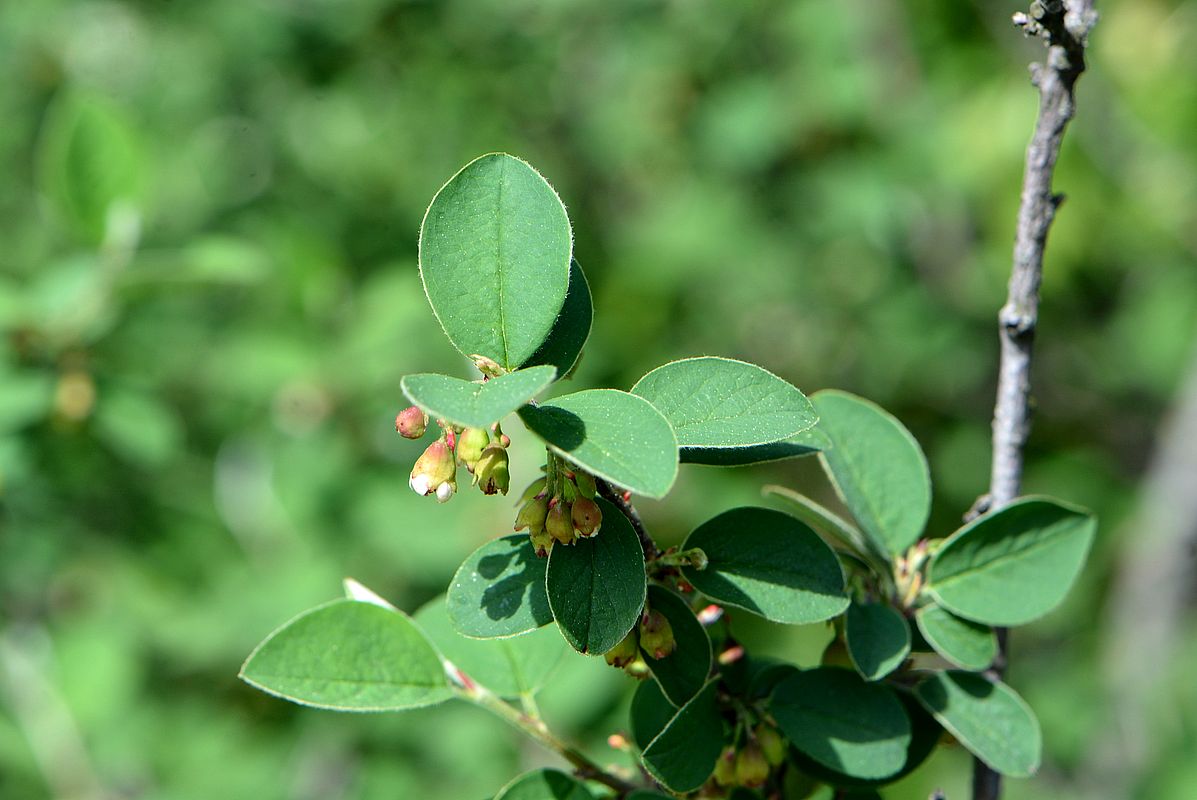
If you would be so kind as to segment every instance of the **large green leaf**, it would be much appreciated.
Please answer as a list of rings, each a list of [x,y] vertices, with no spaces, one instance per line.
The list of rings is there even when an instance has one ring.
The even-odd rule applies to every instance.
[[[870,401],[839,391],[819,391],[811,399],[820,417],[819,427],[831,438],[832,447],[819,455],[836,489],[863,529],[885,553],[899,554],[918,540],[922,534],[930,511],[931,487],[927,462],[916,440],[897,419]]]
[[[239,677],[253,686],[296,703],[337,710],[358,711],[384,711],[408,709],[440,703],[452,696],[437,651],[407,616],[397,610],[369,602],[339,600],[305,612],[275,631],[255,649],[243,666]]]
[[[712,773],[723,746],[724,737],[723,722],[716,703],[717,681],[711,681],[681,709],[665,727],[642,751],[642,760],[649,773],[664,786],[674,792],[680,794],[692,791],[700,787]]]
[[[923,708],[914,697],[906,693],[895,693],[911,722],[911,739],[907,750],[905,763],[899,771],[885,778],[873,779],[856,778],[830,768],[806,756],[795,748],[790,748],[790,760],[806,775],[833,786],[859,789],[874,788],[892,783],[911,773],[927,759],[940,741],[943,730],[933,716]]]
[[[647,599],[649,607],[660,612],[669,621],[677,646],[673,653],[661,659],[656,659],[646,652],[642,655],[654,678],[670,701],[680,707],[702,688],[709,675],[712,658],[712,652],[710,640],[704,628],[686,602],[672,591],[656,585],[648,587]]]
[[[420,232],[419,252],[420,272],[431,307],[453,344],[465,355],[481,354],[512,370],[528,359],[547,339],[567,296],[572,248],[572,234],[566,210],[549,184],[528,163],[507,154],[491,153],[470,162],[441,188],[427,210]]]
[[[556,376],[556,369],[551,366],[539,366],[520,370],[481,382],[472,382],[441,374],[418,374],[405,376],[401,381],[401,389],[409,400],[435,419],[443,419],[455,424],[467,427],[484,428],[502,419],[532,399],[551,384]]]
[[[779,442],[813,427],[818,420],[812,405],[798,389],[779,377],[758,366],[737,360],[713,357],[699,357],[675,361],[657,368],[640,379],[631,391],[648,400],[667,418],[673,427],[684,455],[692,451],[741,450]]]
[[[486,638],[512,636],[527,632],[554,621],[545,590],[546,561],[538,557],[527,535],[515,534],[490,541],[473,552],[458,569],[449,586],[447,594],[447,613],[458,633],[473,638]]]
[[[883,603],[853,604],[848,609],[845,621],[845,640],[852,663],[866,680],[874,681],[884,677],[899,667],[910,653],[911,641],[910,629],[905,617],[891,606]]]
[[[776,622],[802,624],[829,619],[843,612],[849,602],[844,592],[842,569],[833,551],[805,524],[784,513],[765,508],[743,507],[724,512],[696,528],[686,540],[684,548],[701,548],[708,557],[706,569],[682,568],[686,578],[700,591],[718,601],[754,612]]]
[[[560,455],[597,476],[626,489],[653,498],[661,498],[669,491],[676,477],[678,466],[676,438],[669,423],[649,402],[638,396],[612,389],[594,389],[568,394],[537,406],[525,406],[518,411],[526,426]]]
[[[629,522],[617,508],[602,498],[595,498],[603,514],[603,524],[597,536],[579,539],[569,546],[557,544],[551,549],[547,567],[546,584],[549,603],[558,625],[569,644],[584,654],[601,655],[621,641],[638,621],[646,598],[646,576],[643,550],[639,538]]]
[[[568,649],[556,631],[547,627],[514,637],[489,639],[466,638],[456,631],[449,618],[444,596],[431,600],[412,617],[444,657],[476,681],[501,696],[508,698],[533,694],[543,687]]]
[[[536,352],[523,363],[524,368],[542,364],[556,366],[558,378],[567,378],[578,362],[591,330],[593,317],[593,304],[588,282],[578,262],[575,258],[571,263],[568,293],[563,306],[548,337]]]
[[[135,202],[140,192],[142,168],[142,153],[131,126],[119,108],[98,96],[66,93],[54,103],[47,115],[38,154],[41,189],[64,219],[80,233],[93,242],[103,241],[108,228],[111,213],[119,204]]]
[[[519,776],[506,786],[495,796],[494,800],[594,800],[594,795],[582,784],[569,775],[558,770],[550,769],[539,769]]]
[[[793,458],[815,455],[830,446],[830,441],[816,426],[786,439],[777,442],[741,448],[703,449],[683,449],[679,454],[681,462],[709,466],[732,467],[744,466]]]
[[[782,730],[797,749],[821,764],[855,778],[878,779],[894,775],[904,766],[911,737],[911,723],[901,704],[891,690],[882,684],[864,682],[854,671],[833,667],[821,667],[792,675],[773,690],[770,709]]]
[[[646,680],[640,683],[633,695],[629,715],[630,729],[634,743],[642,750],[661,732],[677,713],[678,708],[669,701],[656,681]]]
[[[1035,773],[1040,763],[1042,742],[1038,721],[1023,699],[1005,684],[991,682],[974,672],[949,671],[929,676],[915,687],[916,697],[938,721],[975,755],[997,772],[1014,777],[1026,777]]]
[[[997,636],[991,627],[957,617],[933,602],[916,612],[917,625],[926,642],[941,656],[950,662],[964,669],[977,671],[986,669],[993,661],[997,654]]]
[[[964,526],[945,541],[929,563],[928,589],[944,608],[964,618],[989,625],[1016,626],[1035,620],[1055,608],[1065,597],[1082,568],[1096,530],[1096,520],[1089,512],[1048,498],[1028,497],[985,515]]]

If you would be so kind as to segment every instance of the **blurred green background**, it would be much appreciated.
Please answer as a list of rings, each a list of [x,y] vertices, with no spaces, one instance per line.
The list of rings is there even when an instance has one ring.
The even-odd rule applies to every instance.
[[[572,212],[578,256],[595,290],[596,326],[572,387],[626,387],[667,359],[709,352],[757,361],[809,391],[833,385],[871,397],[899,416],[926,447],[935,481],[934,531],[946,535],[987,484],[997,316],[1005,291],[1023,156],[1036,105],[1024,66],[1042,50],[1008,25],[1018,2],[902,0],[413,0],[129,0],[0,2],[0,726],[0,798],[488,798],[517,770],[552,760],[481,711],[457,705],[397,716],[344,716],[299,708],[255,692],[235,679],[241,660],[275,625],[337,594],[348,574],[410,611],[442,591],[465,553],[510,527],[511,504],[467,492],[443,508],[413,496],[405,480],[420,447],[393,434],[401,374],[430,370],[470,374],[438,329],[420,289],[415,260],[419,221],[436,188],[474,155],[499,149],[526,157],[554,184]],[[1100,543],[1065,609],[1014,635],[1011,680],[1042,716],[1047,764],[1036,779],[1008,782],[1008,798],[1194,798],[1197,789],[1197,629],[1192,616],[1193,440],[1180,438],[1197,386],[1185,388],[1197,318],[1197,3],[1164,0],[1108,0],[1056,181],[1068,196],[1049,243],[1035,379],[1037,410],[1025,487],[1091,506],[1101,515]],[[727,471],[686,467],[670,500],[641,509],[662,540],[677,541],[709,514],[758,499],[761,483],[784,482],[825,498],[828,488],[809,461]],[[623,725],[630,682],[593,660],[569,657],[542,701],[550,721],[604,762],[627,762],[603,740]],[[934,786],[965,799],[969,759],[948,748],[885,796],[923,799]],[[751,633],[758,648],[811,662],[825,632],[761,627]],[[514,480],[530,477],[540,459],[516,425]]]

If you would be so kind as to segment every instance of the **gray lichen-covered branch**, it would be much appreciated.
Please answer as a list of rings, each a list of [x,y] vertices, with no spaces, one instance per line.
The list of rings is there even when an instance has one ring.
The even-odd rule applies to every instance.
[[[1027,35],[1042,39],[1048,49],[1044,62],[1031,64],[1031,78],[1039,93],[1039,109],[1034,131],[1027,150],[1008,296],[999,314],[1000,364],[993,424],[991,477],[988,495],[978,502],[976,513],[1006,505],[1021,493],[1025,448],[1030,428],[1030,377],[1034,339],[1038,322],[1039,292],[1043,271],[1044,251],[1049,231],[1063,197],[1053,191],[1053,175],[1067,125],[1075,113],[1075,84],[1085,69],[1086,40],[1097,19],[1092,0],[1035,0],[1028,13],[1015,14],[1014,22]],[[994,800],[1001,794],[1000,776],[978,760],[974,768],[973,800]],[[998,631],[1002,648],[993,670],[999,679],[1005,664],[1005,631]]]

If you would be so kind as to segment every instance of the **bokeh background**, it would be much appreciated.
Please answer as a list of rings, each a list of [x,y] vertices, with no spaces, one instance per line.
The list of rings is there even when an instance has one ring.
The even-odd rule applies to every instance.
[[[623,387],[667,359],[711,352],[759,362],[807,390],[836,386],[871,397],[901,417],[927,449],[935,482],[934,533],[949,533],[987,483],[998,308],[1004,298],[1025,145],[1036,105],[1024,66],[1042,50],[1010,27],[1008,0],[411,0],[16,0],[0,3],[0,798],[488,798],[517,770],[552,760],[480,710],[455,705],[399,716],[343,716],[299,708],[255,692],[234,677],[246,653],[279,622],[337,594],[349,574],[410,611],[441,592],[466,552],[510,527],[511,503],[467,493],[442,508],[413,496],[405,479],[420,446],[394,436],[401,375],[430,369],[469,375],[428,311],[415,268],[418,225],[432,193],[463,164],[483,151],[512,151],[538,166],[566,200],[597,305],[596,326],[572,387]],[[1035,374],[1037,411],[1025,487],[1091,506],[1101,515],[1099,544],[1067,606],[1014,636],[1011,681],[1041,714],[1048,760],[1038,778],[1008,782],[1008,798],[1197,797],[1197,627],[1192,616],[1197,388],[1193,342],[1197,321],[1197,4],[1167,0],[1107,0],[1056,182],[1068,197],[1050,237]],[[671,500],[642,507],[661,539],[675,542],[711,513],[759,500],[760,485],[780,481],[826,499],[829,491],[811,462],[731,470],[685,467]],[[604,762],[622,760],[603,740],[623,725],[630,682],[591,659],[567,658],[542,703],[550,721]],[[884,796],[967,798],[968,758],[949,748]],[[759,627],[749,637],[761,649],[812,663],[826,632]],[[516,482],[540,462],[516,424]]]

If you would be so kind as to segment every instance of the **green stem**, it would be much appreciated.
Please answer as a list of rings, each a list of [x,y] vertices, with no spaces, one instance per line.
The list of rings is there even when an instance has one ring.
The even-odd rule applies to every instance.
[[[535,702],[525,695],[523,711],[505,702],[487,688],[475,682],[459,670],[450,674],[454,689],[458,696],[487,710],[506,721],[548,749],[557,753],[572,765],[579,777],[604,784],[622,795],[634,791],[637,787],[614,774],[608,772],[575,748],[565,743],[549,730],[546,724],[535,711]]]

